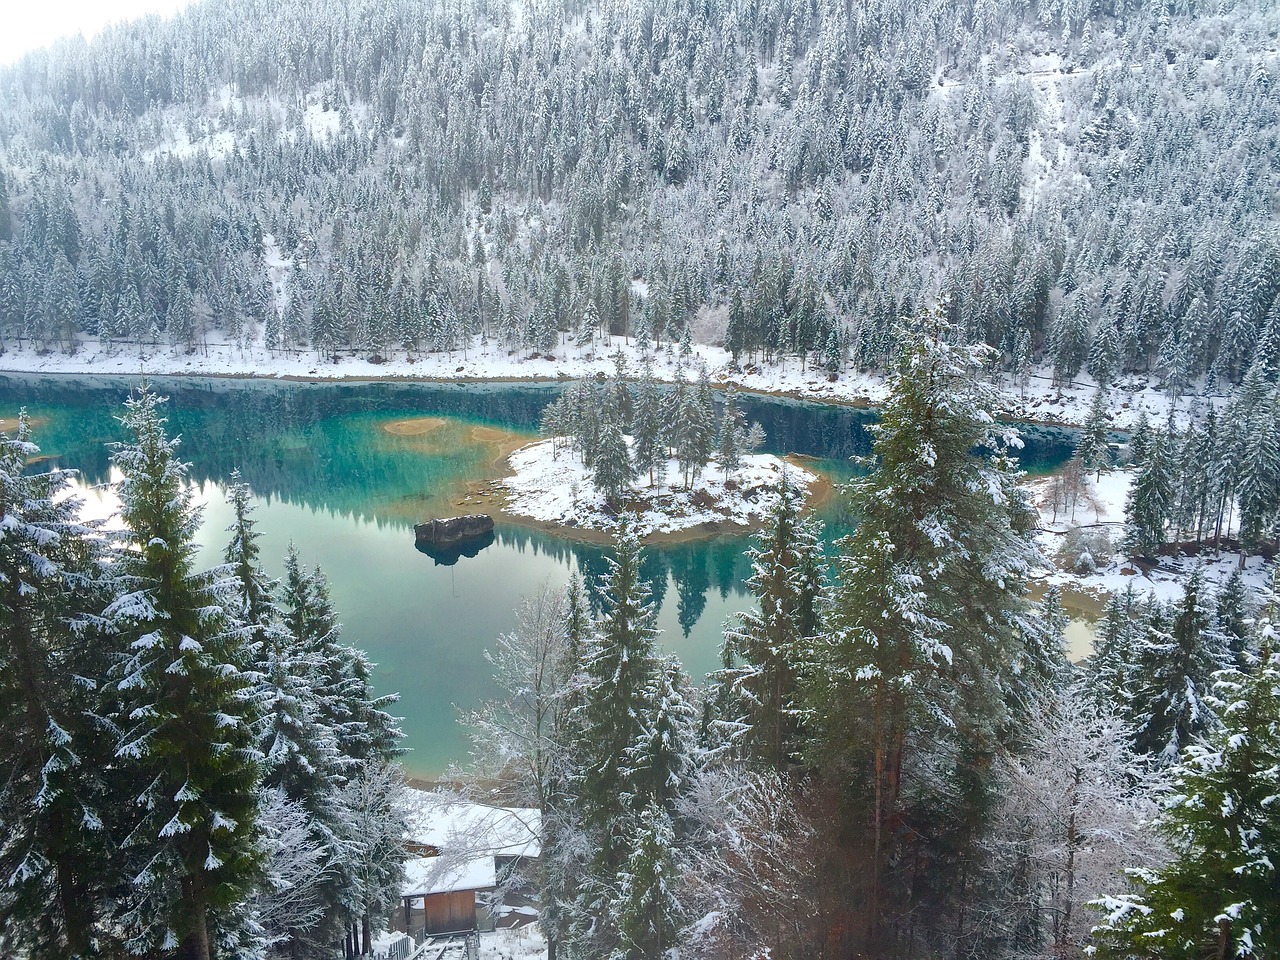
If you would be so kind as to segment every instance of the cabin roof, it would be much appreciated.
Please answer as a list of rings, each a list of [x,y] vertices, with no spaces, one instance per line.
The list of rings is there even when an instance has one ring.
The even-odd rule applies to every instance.
[[[408,802],[406,839],[413,844],[436,848],[442,855],[461,860],[482,856],[537,857],[540,852],[541,815],[537,809],[500,807],[460,800],[446,795],[411,789]]]
[[[454,860],[446,856],[411,858],[405,863],[405,878],[400,897],[417,897],[471,890],[476,891],[493,889],[497,883],[494,857],[490,855],[462,860]]]

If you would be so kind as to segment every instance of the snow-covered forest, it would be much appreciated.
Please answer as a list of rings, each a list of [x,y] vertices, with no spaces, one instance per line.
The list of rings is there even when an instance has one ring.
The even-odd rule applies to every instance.
[[[726,485],[755,440],[732,406],[715,415],[710,390],[725,374],[792,368],[837,382],[873,375],[883,404],[863,470],[840,491],[855,528],[832,546],[792,489],[777,491],[751,550],[750,607],[725,625],[721,668],[700,688],[659,644],[640,537],[622,524],[605,577],[532,597],[490,654],[500,696],[466,716],[476,753],[456,786],[489,802],[539,810],[539,859],[523,865],[549,960],[750,960],[1274,957],[1280,946],[1280,600],[1256,578],[1189,572],[1174,596],[1112,595],[1088,659],[1068,662],[1061,590],[1030,598],[1043,561],[1011,431],[999,422],[1010,390],[1092,396],[1066,487],[1111,468],[1115,406],[1154,384],[1180,417],[1126,420],[1132,476],[1119,551],[1138,564],[1178,551],[1275,558],[1280,525],[1280,10],[1272,0],[1032,0],[421,2],[206,0],[167,20],[145,19],[31,54],[0,72],[0,350],[18,355],[196,355],[213,344],[254,357],[305,357],[311,373],[352,357],[373,365],[476,355],[527,369],[557,355],[619,364],[616,377],[584,380],[547,409],[544,425],[614,513],[643,475],[721,470]],[[233,481],[225,565],[195,568],[198,510],[160,399],[143,390],[121,414],[130,439],[112,448],[122,510],[110,525],[81,520],[67,473],[44,462],[25,416],[0,438],[0,952],[24,960],[106,957],[327,960],[364,953],[397,911],[407,852],[399,732],[360,652],[342,643],[325,576],[290,552],[281,583],[263,573],[247,487]]]
[[[1275,223],[1280,66],[1275,5],[1262,1],[1168,4],[896,0],[874,4],[761,2],[662,3],[273,3],[239,0],[111,28],[98,38],[36,52],[0,74],[0,328],[6,343],[72,351],[81,336],[189,351],[209,337],[322,354],[457,350],[483,339],[526,355],[611,332],[654,342],[721,342],[741,364],[798,355],[833,369],[882,368],[895,353],[893,327],[923,301],[942,301],[965,339],[994,346],[1011,372],[1046,361],[1059,379],[1149,374],[1177,394],[1204,380],[1226,385],[1280,356],[1279,249]]]
[[[859,524],[827,557],[822,528],[784,491],[750,552],[753,606],[725,626],[721,668],[700,690],[657,645],[650,585],[640,575],[642,549],[632,530],[623,532],[603,581],[531,597],[492,654],[502,696],[465,718],[474,731],[474,783],[542,813],[542,856],[536,868],[541,929],[556,957],[593,958],[1084,957],[1272,956],[1280,931],[1275,888],[1280,840],[1280,683],[1276,594],[1235,575],[1211,580],[1199,569],[1167,600],[1128,589],[1108,602],[1091,656],[1075,665],[1065,656],[1063,596],[1055,586],[1033,603],[1029,581],[1043,561],[1013,453],[1017,441],[990,419],[997,393],[981,376],[986,348],[957,346],[936,318],[908,340],[889,377],[889,397],[874,432],[874,468],[842,491]],[[1131,538],[1146,537],[1141,510],[1127,524]]]
[[[162,398],[143,390],[132,396],[120,418],[130,439],[112,446],[121,505],[117,524],[81,521],[70,470],[27,469],[41,454],[24,412],[11,435],[0,433],[0,597],[0,953],[20,958],[150,956],[252,958],[275,949],[329,953],[346,937],[366,940],[394,902],[403,859],[403,774],[395,763],[401,734],[388,710],[397,698],[372,694],[368,658],[344,643],[324,572],[307,569],[291,548],[281,582],[263,572],[248,487],[234,478],[226,494],[234,515],[222,564],[202,571],[194,564],[199,515],[177,440],[167,434]]]

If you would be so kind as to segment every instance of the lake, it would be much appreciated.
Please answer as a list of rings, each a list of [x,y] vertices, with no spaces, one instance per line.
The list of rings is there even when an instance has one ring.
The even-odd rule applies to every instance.
[[[564,539],[537,528],[500,522],[493,545],[452,565],[441,565],[415,549],[412,524],[428,517],[468,512],[458,501],[467,484],[496,476],[503,451],[534,437],[541,409],[562,389],[558,384],[415,384],[399,382],[301,382],[155,377],[156,391],[168,396],[169,431],[183,438],[179,456],[188,461],[204,512],[201,563],[219,563],[232,516],[223,499],[228,476],[237,468],[255,494],[260,542],[267,572],[278,576],[291,540],[308,566],[320,565],[328,575],[347,641],[365,650],[378,665],[373,678],[379,693],[398,691],[411,775],[433,777],[467,754],[465,733],[456,722],[457,712],[495,693],[484,650],[513,625],[516,604],[543,584],[564,585],[574,570],[591,582],[603,571],[607,549]],[[663,647],[677,654],[696,679],[716,668],[723,622],[751,603],[743,587],[750,536],[740,534],[647,548],[644,573],[653,583]],[[13,417],[24,404],[36,423],[35,438],[50,461],[82,472],[90,513],[108,514],[114,501],[100,486],[110,481],[108,443],[124,436],[116,418],[134,380],[84,376],[0,375],[0,418]],[[839,481],[853,474],[849,457],[869,453],[868,410],[740,394],[740,407],[767,430],[766,452],[814,457],[813,467]],[[1075,438],[1063,429],[1024,428],[1023,466],[1031,473],[1049,471],[1067,460]],[[833,536],[849,529],[837,497],[818,511]]]

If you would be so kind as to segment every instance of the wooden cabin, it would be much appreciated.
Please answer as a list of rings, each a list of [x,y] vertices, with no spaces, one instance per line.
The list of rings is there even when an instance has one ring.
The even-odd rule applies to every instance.
[[[411,935],[422,933],[432,936],[486,930],[528,922],[538,914],[524,890],[515,893],[510,904],[494,901],[498,890],[524,862],[539,857],[540,818],[537,810],[497,807],[454,800],[424,791],[413,791],[413,804],[408,816],[406,878],[401,891],[402,909],[395,925]]]

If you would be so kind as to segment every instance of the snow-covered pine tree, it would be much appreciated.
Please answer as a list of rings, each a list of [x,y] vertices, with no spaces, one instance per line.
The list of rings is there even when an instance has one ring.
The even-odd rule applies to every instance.
[[[300,802],[320,824],[332,824],[333,795],[343,779],[340,771],[351,761],[340,756],[335,732],[323,722],[318,694],[313,685],[325,666],[313,651],[304,650],[283,622],[283,615],[274,598],[280,584],[268,578],[261,566],[249,489],[234,471],[226,496],[233,509],[232,537],[223,557],[235,576],[239,621],[252,650],[259,721],[256,733],[264,761],[264,786],[281,789],[289,799]]]
[[[176,458],[178,440],[167,437],[160,398],[146,387],[129,398],[122,421],[132,438],[116,447],[111,459],[122,475],[119,489],[126,550],[118,562],[128,587],[104,611],[126,650],[111,674],[121,704],[114,720],[121,732],[115,756],[130,800],[128,831],[121,844],[134,878],[121,924],[127,948],[136,953],[181,950],[194,960],[210,960],[214,930],[229,936],[228,922],[258,879],[261,858],[256,821],[260,759],[253,736],[256,718],[249,650],[237,622],[236,580],[227,566],[201,572],[193,567],[200,513],[187,482],[187,466]]]
[[[684,486],[688,487],[699,475],[711,457],[715,432],[715,425],[710,400],[710,388],[705,365],[700,368],[698,384],[690,389],[677,382],[678,393],[672,395],[675,405],[669,422],[676,457],[683,475]]]
[[[1092,654],[1086,661],[1082,680],[1089,695],[1099,704],[1113,704],[1124,713],[1133,690],[1133,677],[1139,661],[1138,653],[1143,639],[1143,604],[1130,580],[1122,593],[1111,596],[1106,605],[1100,627],[1097,632]]]
[[[1163,866],[1129,871],[1140,891],[1101,898],[1093,904],[1106,913],[1095,932],[1097,955],[1103,958],[1261,958],[1274,956],[1280,942],[1280,796],[1280,662],[1275,631],[1268,624],[1262,631],[1262,661],[1252,676],[1232,669],[1219,674],[1214,693],[1221,724],[1201,742],[1190,744],[1170,773],[1171,786],[1153,826],[1168,842],[1174,856]]]
[[[825,601],[826,567],[818,521],[800,515],[801,497],[784,476],[778,499],[766,520],[766,526],[748,551],[752,572],[746,583],[757,603],[758,610],[741,614],[737,625],[726,627],[722,656],[727,664],[716,680],[726,690],[722,708],[732,712],[720,721],[729,725],[731,740],[739,740],[744,753],[781,774],[794,770],[804,743],[801,737],[803,706],[799,701],[799,674],[814,661],[813,645],[821,627],[821,611]]]
[[[744,431],[741,412],[737,408],[736,393],[731,385],[725,392],[724,408],[718,433],[718,445],[717,456],[727,482],[735,470],[741,465],[744,445]]]
[[[867,826],[859,836],[867,868],[861,931],[866,950],[887,949],[895,934],[894,916],[929,903],[929,914],[938,919],[963,898],[970,859],[985,826],[991,798],[990,758],[1002,745],[1012,706],[1023,699],[1006,668],[1023,647],[1028,609],[1024,581],[1035,557],[1030,511],[1016,486],[1018,471],[1005,452],[1016,439],[994,425],[997,396],[983,374],[989,351],[954,345],[954,334],[941,319],[928,318],[920,331],[906,332],[880,422],[874,428],[872,473],[849,484],[846,495],[859,525],[841,544],[826,644],[820,645],[810,693],[817,733],[812,749],[824,769],[859,771],[839,785],[845,800]],[[890,889],[912,874],[910,857],[929,861],[929,882]]]
[[[638,473],[648,474],[650,484],[661,481],[665,472],[667,459],[664,441],[666,430],[663,420],[662,397],[653,373],[651,360],[646,359],[635,394],[634,411],[632,427],[634,466]]]
[[[354,929],[358,928],[362,942],[356,952],[362,956],[370,953],[373,934],[380,933],[396,905],[403,880],[407,849],[405,844],[406,832],[407,786],[400,765],[372,758],[360,766],[340,791],[338,799],[343,827],[341,857],[343,870],[351,882],[344,892],[345,906]]]
[[[1157,756],[1164,762],[1173,762],[1185,746],[1216,725],[1215,712],[1207,700],[1214,673],[1229,666],[1229,654],[1212,630],[1213,610],[1202,570],[1198,567],[1186,582],[1182,599],[1175,605],[1166,606],[1154,600],[1148,604],[1144,634],[1137,652],[1129,708],[1137,750]]]
[[[656,801],[647,805],[638,816],[630,850],[617,877],[618,892],[611,910],[615,911],[619,943],[607,955],[610,960],[649,960],[667,955],[678,943],[676,936],[680,925],[680,905],[676,894],[680,878],[674,855],[676,839],[670,811]]]
[[[1084,423],[1081,434],[1076,446],[1074,456],[1079,459],[1085,470],[1097,472],[1100,478],[1101,471],[1110,465],[1111,455],[1108,438],[1107,398],[1105,387],[1100,387],[1096,390]]]
[[[345,767],[369,760],[388,760],[398,753],[398,741],[403,737],[395,719],[386,710],[398,700],[398,695],[373,696],[371,685],[372,666],[363,652],[341,643],[341,628],[329,597],[327,578],[320,568],[307,573],[291,543],[285,559],[285,576],[282,592],[286,628],[293,637],[299,654],[315,665],[318,672],[311,684],[317,697],[320,722],[333,732]]]
[[[620,424],[615,418],[613,410],[600,432],[600,442],[593,466],[593,480],[598,491],[603,494],[609,506],[616,509],[636,478],[636,468],[631,458],[630,450]]]
[[[672,812],[689,779],[695,740],[694,731],[696,713],[688,689],[688,679],[676,657],[658,657],[640,693],[637,736],[625,749],[623,776],[625,784],[623,798],[635,815],[655,803]]]
[[[615,556],[608,560],[608,572],[597,587],[603,612],[584,652],[576,722],[582,732],[583,779],[577,791],[586,824],[601,835],[600,857],[603,864],[615,869],[619,864],[616,836],[622,796],[626,789],[625,756],[629,747],[640,739],[644,697],[657,669],[656,632],[650,586],[640,578],[641,547],[634,530],[624,522],[618,529]]]
[[[1240,512],[1240,538],[1243,550],[1255,550],[1263,541],[1277,537],[1277,520],[1280,516],[1280,392],[1273,392],[1271,397],[1249,413],[1242,439],[1238,493]]]
[[[1245,670],[1249,664],[1250,650],[1252,602],[1245,588],[1242,573],[1238,569],[1233,571],[1221,586],[1215,598],[1215,615],[1213,629],[1222,645],[1232,659],[1237,669]]]
[[[658,715],[654,692],[662,687],[667,669],[657,652],[653,608],[649,586],[640,578],[641,550],[635,531],[625,521],[618,529],[616,553],[598,587],[603,613],[584,652],[582,669],[574,691],[577,702],[571,719],[578,741],[574,746],[573,781],[565,785],[587,855],[574,902],[564,904],[566,942],[575,955],[606,956],[619,945],[615,882],[634,845],[637,808],[668,796],[665,775],[661,776],[660,796],[654,797],[653,776],[658,776],[658,765],[671,766],[665,750],[657,754],[644,749],[656,731],[681,722],[682,709],[674,709],[664,721]]]
[[[80,500],[66,495],[72,475],[62,469],[30,474],[26,465],[39,454],[24,409],[12,437],[0,434],[0,771],[0,942],[0,952],[34,959],[84,955],[112,944],[111,899],[124,881],[110,847],[108,824],[114,820],[108,779],[114,744],[95,716],[99,708],[99,682],[106,672],[111,645],[96,621],[110,585],[105,563],[105,540],[97,525],[79,521]]]
[[[1126,530],[1124,545],[1134,556],[1153,557],[1166,540],[1166,530],[1174,503],[1172,451],[1168,434],[1158,430],[1153,435],[1126,505]]]

